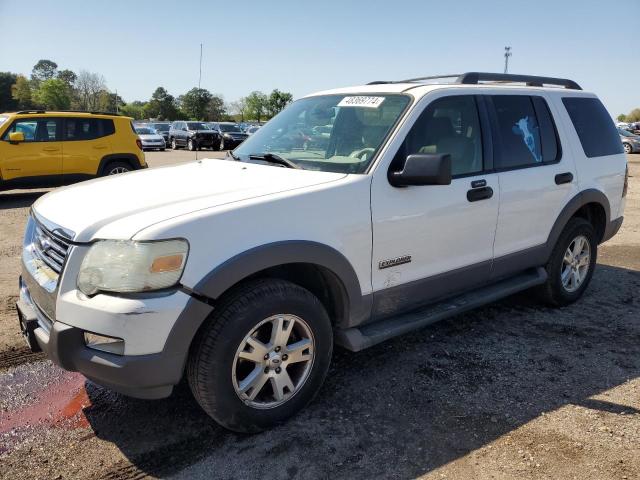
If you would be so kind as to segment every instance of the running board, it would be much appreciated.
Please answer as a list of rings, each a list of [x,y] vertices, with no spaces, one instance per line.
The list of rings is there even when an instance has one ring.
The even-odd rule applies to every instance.
[[[336,331],[335,340],[337,344],[351,351],[359,351],[389,339],[426,326],[441,320],[498,300],[513,294],[544,283],[547,279],[547,274],[544,268],[540,267],[528,270],[518,275],[477,289],[441,302],[429,305],[398,316],[379,321],[359,327],[355,327]]]

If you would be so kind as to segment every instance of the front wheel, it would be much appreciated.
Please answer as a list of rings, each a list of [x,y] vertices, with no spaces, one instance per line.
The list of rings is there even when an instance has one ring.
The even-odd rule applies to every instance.
[[[632,148],[630,144],[628,143],[623,143],[624,152],[627,154],[631,154],[632,152]]]
[[[195,146],[195,145],[192,139],[189,139],[187,145],[189,151],[194,151],[196,149]]]
[[[177,148],[177,144],[175,139],[174,137],[171,141],[171,146],[172,150],[176,150]]]
[[[572,218],[563,231],[557,243],[545,268],[549,279],[538,289],[543,301],[553,306],[563,306],[571,304],[580,298],[586,289],[592,277],[597,257],[597,244],[595,231],[591,223],[581,218]]]
[[[219,150],[222,151],[224,151],[226,148],[226,143],[224,138],[221,138],[219,146]]]
[[[203,409],[221,425],[233,431],[249,433],[260,431],[281,423],[304,407],[318,392],[324,380],[330,363],[333,345],[332,328],[326,311],[318,299],[306,289],[287,281],[268,279],[249,282],[233,291],[222,303],[199,333],[190,351],[187,369],[189,384],[196,399]]]

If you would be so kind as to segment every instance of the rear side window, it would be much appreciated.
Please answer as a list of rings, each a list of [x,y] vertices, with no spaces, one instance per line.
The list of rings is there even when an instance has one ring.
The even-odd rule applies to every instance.
[[[618,134],[612,119],[598,98],[564,97],[562,100],[574,126],[585,154],[589,158],[623,153],[623,148]]]
[[[85,118],[67,118],[65,121],[64,136],[64,141],[71,141],[92,140],[114,134],[115,130],[113,120],[109,119]]]

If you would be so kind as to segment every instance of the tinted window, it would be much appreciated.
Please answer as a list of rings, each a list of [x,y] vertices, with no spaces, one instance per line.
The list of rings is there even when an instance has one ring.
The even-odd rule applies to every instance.
[[[584,152],[587,157],[596,157],[623,153],[623,148],[621,142],[613,121],[606,110],[603,104],[596,98],[565,97],[562,100],[579,137]]]
[[[451,96],[436,100],[428,106],[418,119],[405,139],[404,146],[398,154],[395,168],[400,167],[399,162],[403,162],[407,155],[418,153],[437,154],[450,154],[452,162],[452,175],[463,175],[481,172],[483,168],[482,143],[479,117],[475,100],[473,96]]]
[[[497,95],[492,98],[495,109],[500,145],[500,154],[497,159],[497,168],[510,168],[533,165],[543,162],[543,157],[540,128],[531,98],[527,96],[513,95]]]
[[[22,132],[24,136],[25,142],[43,142],[59,140],[60,135],[59,128],[59,120],[50,118],[46,119],[40,119],[33,118],[29,119],[19,120],[15,122],[8,128],[3,137],[3,140],[9,140],[9,134],[13,132]]]
[[[189,130],[208,130],[208,127],[202,123],[196,122],[189,122],[187,125]]]
[[[540,128],[540,134],[541,138],[543,162],[547,163],[559,161],[561,156],[561,149],[556,127],[548,106],[546,100],[541,97],[533,96],[531,99],[533,103]]]
[[[106,136],[115,133],[115,128],[112,120],[107,119],[85,118],[65,118],[64,140],[69,141],[91,140]]]
[[[240,128],[236,125],[226,124],[220,124],[219,126],[221,131],[226,132],[241,132]]]

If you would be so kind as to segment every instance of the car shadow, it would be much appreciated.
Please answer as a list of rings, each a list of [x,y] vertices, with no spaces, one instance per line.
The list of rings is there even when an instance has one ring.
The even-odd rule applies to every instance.
[[[316,400],[285,424],[259,435],[238,435],[220,428],[201,411],[183,383],[170,398],[153,402],[129,399],[87,382],[87,388],[92,404],[84,413],[98,437],[114,443],[129,460],[115,469],[161,477],[177,473],[177,477],[244,478],[266,472],[277,478],[414,478],[476,450],[547,412],[569,405],[604,412],[639,414],[638,409],[593,397],[640,375],[640,336],[638,288],[640,284],[640,271],[600,264],[585,295],[577,304],[556,310],[538,305],[528,291],[355,354],[337,348],[327,380]],[[118,474],[110,470],[105,478]]]
[[[48,192],[48,191],[10,192],[6,193],[4,192],[0,192],[0,210],[5,210],[19,208],[25,208],[30,206],[41,196]]]

